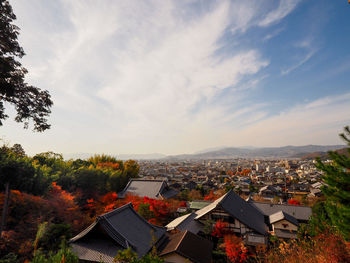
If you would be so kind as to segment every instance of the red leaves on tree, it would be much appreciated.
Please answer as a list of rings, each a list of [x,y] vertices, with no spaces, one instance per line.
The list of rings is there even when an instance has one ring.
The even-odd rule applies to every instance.
[[[7,219],[6,228],[0,241],[0,252],[5,254],[13,252],[19,255],[20,262],[23,262],[23,257],[28,257],[32,252],[33,247],[32,243],[37,231],[38,225],[41,223],[46,222],[58,224],[62,223],[71,225],[74,234],[82,230],[88,223],[84,216],[80,211],[79,207],[74,203],[74,196],[67,192],[62,190],[56,183],[53,183],[50,190],[45,197],[35,196],[15,190],[11,191],[8,214]],[[1,208],[4,198],[4,194],[0,192],[0,206]]]
[[[140,204],[149,204],[149,210],[154,213],[154,218],[151,218],[150,221],[157,224],[162,224],[171,213],[177,210],[181,203],[177,201],[176,202],[153,199],[148,197],[141,197],[133,195],[128,195],[122,199],[118,199],[116,193],[109,193],[101,197],[96,200],[92,199],[87,200],[86,208],[89,210],[90,214],[95,216],[101,214],[111,211],[121,206],[131,202],[135,210],[138,211]],[[186,205],[185,202],[181,205]]]
[[[53,182],[50,191],[46,194],[45,198],[49,203],[50,207],[54,210],[56,217],[60,218],[62,221],[71,225],[73,230],[77,230],[81,228],[81,222],[83,219],[79,206],[75,202],[75,196],[66,191],[62,190],[61,186],[57,185],[56,182]]]
[[[185,201],[181,201],[180,200],[179,207],[187,207],[187,202]]]
[[[220,238],[224,236],[224,235],[228,233],[228,223],[226,222],[221,221],[223,220],[218,220],[216,223],[212,232],[211,235]]]
[[[289,205],[301,205],[301,203],[297,200],[293,199],[289,199],[288,202]]]
[[[204,197],[204,200],[208,200],[213,201],[217,198],[216,197],[213,192],[214,191],[210,191],[210,193]]]
[[[224,238],[224,246],[227,258],[231,262],[237,263],[241,263],[246,261],[248,257],[248,252],[247,248],[243,245],[242,239],[234,235],[225,235]]]

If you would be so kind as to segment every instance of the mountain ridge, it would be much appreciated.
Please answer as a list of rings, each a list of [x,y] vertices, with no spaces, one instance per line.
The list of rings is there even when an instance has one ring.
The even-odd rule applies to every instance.
[[[238,147],[227,147],[222,149],[206,152],[194,154],[190,154],[174,155],[168,156],[164,159],[219,159],[242,158],[299,158],[304,155],[311,153],[318,152],[326,152],[330,150],[338,150],[346,147],[346,145],[313,145],[297,146],[287,145],[289,146],[275,147],[248,148]]]

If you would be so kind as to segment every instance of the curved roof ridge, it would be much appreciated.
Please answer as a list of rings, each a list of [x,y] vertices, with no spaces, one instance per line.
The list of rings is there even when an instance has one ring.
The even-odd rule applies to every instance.
[[[130,208],[133,213],[142,220],[146,223],[152,228],[155,229],[157,228],[162,229],[167,229],[164,227],[158,226],[153,224],[149,222],[144,218],[136,212],[137,211],[133,208],[133,204],[130,202],[126,204],[109,212],[99,216],[100,218],[104,218],[106,219],[122,211],[122,210]]]
[[[98,221],[99,220],[94,220],[96,221],[91,224],[81,232],[69,240],[69,242],[73,242],[78,240],[83,237],[87,234],[97,225]]]
[[[127,208],[133,208],[133,206],[131,202],[128,203],[115,209],[111,211],[98,216],[97,218],[107,218],[112,216]]]

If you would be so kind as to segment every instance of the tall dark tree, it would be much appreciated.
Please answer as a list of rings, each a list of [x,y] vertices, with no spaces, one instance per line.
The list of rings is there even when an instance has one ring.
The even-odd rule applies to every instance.
[[[9,117],[5,112],[5,103],[13,105],[17,113],[15,119],[15,121],[24,123],[24,128],[28,128],[29,122],[31,119],[34,124],[34,130],[41,132],[51,127],[47,122],[47,116],[51,113],[50,108],[53,103],[47,90],[43,91],[36,87],[29,85],[25,82],[25,75],[27,71],[18,60],[25,55],[23,48],[19,44],[17,39],[19,34],[19,28],[12,23],[16,18],[11,6],[7,0],[0,0],[0,126],[3,124],[2,121]]]
[[[317,167],[324,172],[323,179],[326,184],[322,189],[323,192],[326,198],[326,203],[325,208],[332,225],[336,227],[343,234],[345,238],[350,239],[350,148],[347,149],[348,154],[346,155],[331,151],[329,155],[332,161],[331,163],[325,163],[318,159]],[[348,126],[344,128],[344,133],[340,134],[341,138],[345,140],[350,147],[350,130]]]

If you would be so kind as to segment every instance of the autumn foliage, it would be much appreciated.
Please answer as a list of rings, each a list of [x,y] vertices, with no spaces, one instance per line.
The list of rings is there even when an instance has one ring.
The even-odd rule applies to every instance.
[[[9,209],[6,228],[0,240],[0,257],[9,253],[12,252],[16,253],[20,258],[25,258],[32,254],[33,246],[32,245],[38,229],[38,225],[44,222],[48,222],[50,224],[60,224],[62,223],[70,225],[73,233],[77,233],[89,224],[88,218],[85,218],[83,213],[80,212],[80,208],[74,203],[74,196],[63,190],[56,184],[54,182],[45,197],[36,196],[15,190],[11,190]],[[4,198],[4,194],[0,192],[0,207],[2,207]]]
[[[211,235],[220,238],[222,238],[224,235],[229,233],[228,228],[228,223],[221,220],[217,220],[216,224],[215,224],[212,232]]]
[[[269,251],[266,256],[266,262],[273,263],[273,262],[286,263],[296,263],[300,262],[321,263],[330,263],[328,262],[337,263],[350,262],[349,243],[346,243],[340,234],[327,230],[322,233],[318,235],[311,240],[303,239],[303,240],[287,242],[282,242],[274,248]]]
[[[245,262],[248,258],[248,250],[244,245],[242,239],[238,237],[233,234],[229,235],[225,235],[224,238],[224,244],[223,244],[227,258],[230,262],[239,263]]]
[[[113,192],[114,193],[107,193],[106,195],[102,196],[96,200],[92,199],[88,199],[86,207],[88,210],[90,215],[93,216],[109,212],[115,209],[128,203],[132,203],[134,209],[151,222],[160,225],[170,220],[167,219],[176,211],[178,207],[186,205],[185,203],[177,200],[160,200],[154,199],[147,197],[141,197],[134,195],[128,195],[122,199],[118,199],[117,194]]]
[[[221,196],[221,192],[220,194],[216,193],[215,195],[213,191],[210,191],[208,195],[205,195],[204,200],[213,201],[217,199]]]
[[[300,201],[293,199],[289,199],[288,202],[289,205],[301,205]]]

